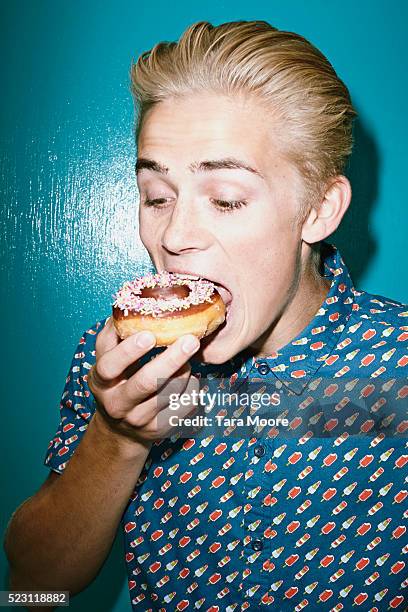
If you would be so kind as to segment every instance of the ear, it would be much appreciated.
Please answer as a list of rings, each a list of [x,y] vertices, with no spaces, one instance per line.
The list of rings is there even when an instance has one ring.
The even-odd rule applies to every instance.
[[[302,226],[302,238],[305,242],[311,244],[323,240],[334,232],[339,225],[350,204],[352,192],[349,180],[344,175],[338,175],[330,180],[327,188],[322,199],[317,205],[312,207]]]

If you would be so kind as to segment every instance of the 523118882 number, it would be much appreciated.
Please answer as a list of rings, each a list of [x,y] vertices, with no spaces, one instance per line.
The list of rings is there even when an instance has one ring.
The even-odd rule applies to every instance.
[[[12,607],[23,606],[38,607],[53,606],[57,607],[61,606],[65,607],[69,606],[69,591],[0,591],[0,606],[7,606]]]

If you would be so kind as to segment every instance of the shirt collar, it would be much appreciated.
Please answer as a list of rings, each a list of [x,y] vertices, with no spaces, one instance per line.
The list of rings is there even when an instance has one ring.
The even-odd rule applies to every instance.
[[[247,357],[245,349],[221,367],[223,372],[214,375],[229,379],[226,385],[228,390],[235,391],[245,380],[265,380],[271,374],[293,392],[300,395],[320,368],[330,366],[334,361],[332,353],[340,338],[353,311],[354,289],[352,279],[339,251],[335,245],[322,241],[320,267],[321,274],[331,280],[331,285],[325,299],[309,323],[293,340],[277,351],[266,357]],[[212,377],[210,373],[201,372],[201,376]]]

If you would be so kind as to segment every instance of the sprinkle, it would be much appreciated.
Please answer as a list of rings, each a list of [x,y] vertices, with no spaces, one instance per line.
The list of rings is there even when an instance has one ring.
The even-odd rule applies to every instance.
[[[211,302],[215,287],[214,283],[203,279],[193,280],[187,278],[181,277],[174,273],[164,271],[155,275],[151,273],[132,281],[126,281],[116,294],[113,295],[114,301],[113,306],[123,310],[125,315],[130,311],[155,317],[164,311],[172,312],[190,308],[193,305],[197,305],[206,301]],[[140,297],[142,290],[146,287],[152,288],[157,286],[162,287],[176,286],[174,285],[185,285],[189,287],[190,291],[189,296],[182,298],[176,297],[169,299],[149,297]]]

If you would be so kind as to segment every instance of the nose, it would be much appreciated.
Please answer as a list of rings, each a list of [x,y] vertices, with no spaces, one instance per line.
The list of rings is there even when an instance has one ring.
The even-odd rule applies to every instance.
[[[162,235],[162,245],[168,252],[177,253],[204,250],[210,245],[210,233],[199,220],[199,216],[189,202],[179,200],[174,207],[171,215]]]

